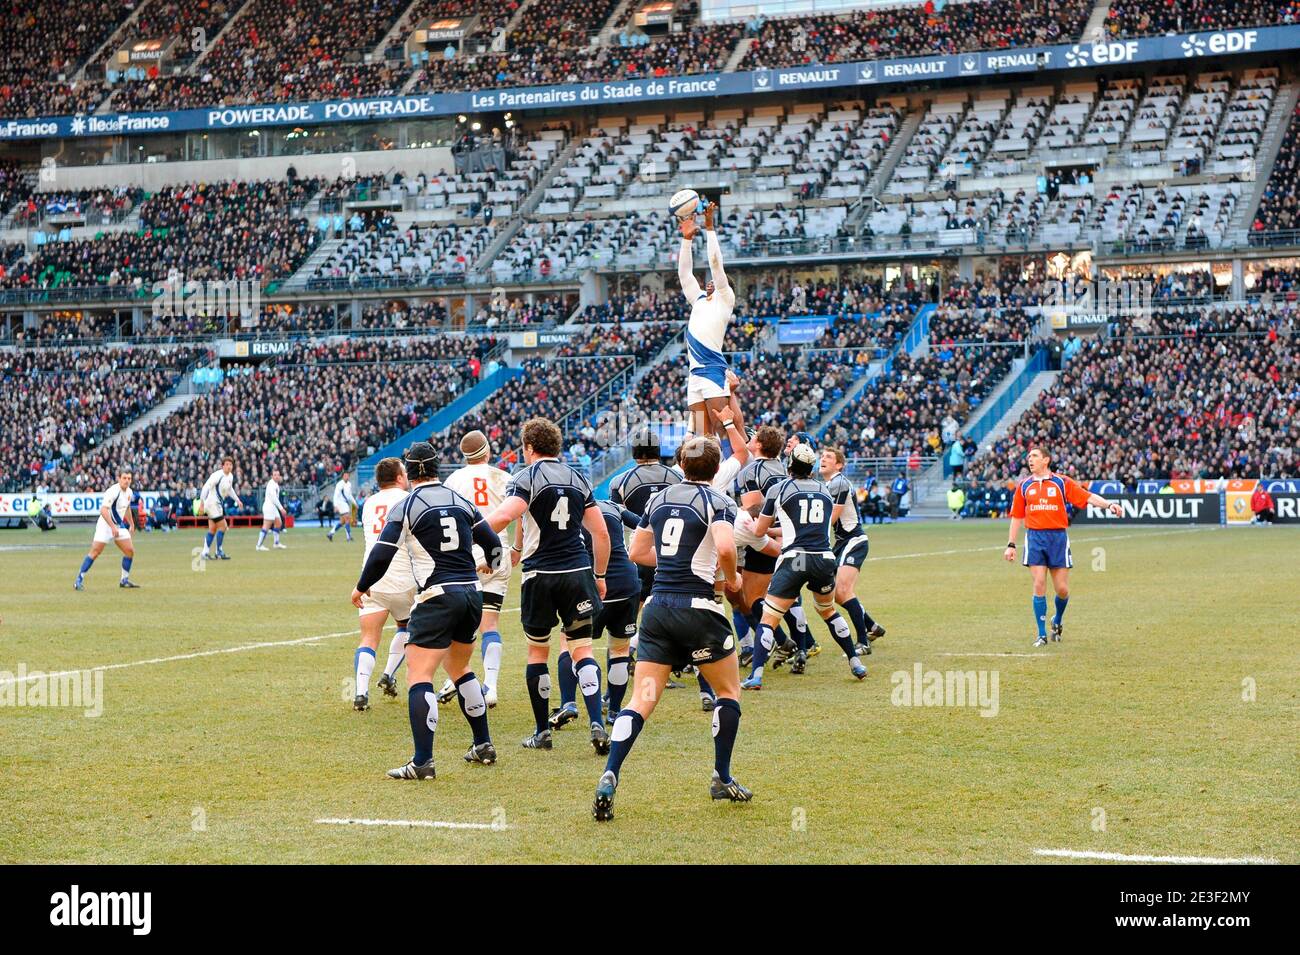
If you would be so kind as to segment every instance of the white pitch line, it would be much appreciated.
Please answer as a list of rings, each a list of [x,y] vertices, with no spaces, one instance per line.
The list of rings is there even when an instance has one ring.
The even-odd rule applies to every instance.
[[[880,556],[867,558],[868,562],[952,555],[992,551],[1003,551],[1006,545],[991,545],[980,547]],[[1077,538],[1071,539],[1071,544],[1119,540],[1142,537],[1156,537],[1200,532],[1201,528],[1191,528],[1161,532],[1139,533]]]
[[[1125,862],[1218,865],[1278,865],[1277,859],[1259,857],[1248,857],[1234,858],[1187,856],[1132,854],[1125,854],[1110,852],[1082,851],[1059,849],[1034,849],[1033,853],[1038,856]]]
[[[247,644],[224,648],[158,658],[103,665],[80,669],[55,672],[35,672],[24,677],[12,677],[0,681],[0,686],[77,674],[88,671],[96,672],[181,661],[266,648],[301,645],[325,639],[358,634],[357,629],[317,635],[298,639]]]
[[[324,818],[315,820],[317,824],[404,827],[411,827],[462,830],[484,830],[501,831],[509,827],[488,823],[471,823],[436,820],[401,820],[342,818]]]

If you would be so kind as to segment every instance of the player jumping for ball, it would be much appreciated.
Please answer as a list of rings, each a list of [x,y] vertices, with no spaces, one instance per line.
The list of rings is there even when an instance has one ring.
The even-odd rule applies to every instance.
[[[1035,447],[1026,454],[1030,476],[1020,481],[1014,494],[1008,543],[1004,551],[1005,561],[1014,561],[1017,540],[1022,523],[1027,527],[1023,564],[1031,569],[1033,580],[1033,610],[1037,627],[1037,637],[1033,646],[1044,646],[1048,643],[1046,579],[1050,571],[1055,592],[1055,614],[1051,622],[1051,640],[1059,643],[1062,635],[1062,620],[1069,598],[1069,569],[1072,565],[1068,536],[1067,502],[1077,508],[1090,505],[1108,510],[1117,517],[1121,511],[1119,504],[1092,493],[1072,479],[1054,473],[1051,469],[1051,457],[1045,450]]]
[[[723,351],[725,332],[735,306],[735,292],[729,285],[723,268],[721,252],[715,229],[717,203],[708,203],[704,213],[704,226],[711,279],[702,290],[693,273],[692,240],[700,232],[693,216],[681,220],[680,226],[683,238],[678,257],[679,277],[683,293],[692,308],[687,329],[689,364],[687,398],[692,434],[707,434],[717,429],[711,422],[710,410],[722,414],[729,406],[730,390],[727,378],[728,366]],[[727,436],[719,431],[719,440]]]

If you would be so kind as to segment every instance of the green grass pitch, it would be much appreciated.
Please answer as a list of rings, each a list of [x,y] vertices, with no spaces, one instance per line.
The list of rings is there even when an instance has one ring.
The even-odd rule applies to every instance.
[[[193,564],[198,533],[137,535],[136,591],[119,591],[116,553],[104,553],[80,594],[71,585],[91,535],[90,525],[67,525],[52,534],[0,531],[0,566],[10,591],[0,610],[0,670],[65,670],[127,664],[104,671],[102,716],[70,708],[0,705],[0,862],[1035,862],[1035,849],[1300,861],[1297,719],[1300,667],[1294,566],[1300,535],[1294,528],[1202,529],[1076,528],[1072,597],[1062,644],[1033,649],[1028,572],[1001,560],[1004,524],[939,522],[876,527],[858,594],[890,632],[877,646],[866,682],[856,683],[818,620],[812,625],[824,649],[801,678],[775,671],[762,692],[746,696],[733,771],[756,795],[749,805],[716,804],[706,796],[713,741],[693,688],[668,692],[625,766],[613,823],[597,825],[589,812],[601,765],[581,729],[565,728],[548,754],[518,748],[530,728],[516,588],[506,600],[501,704],[489,714],[501,761],[492,768],[462,763],[469,732],[455,704],[443,708],[436,748],[438,780],[398,783],[382,775],[410,755],[405,700],[373,699],[370,713],[353,713],[348,703],[356,616],[347,599],[360,566],[362,544],[328,543],[314,526],[289,531],[287,552],[254,553],[252,530],[227,534],[230,563]],[[977,707],[899,705],[897,682],[921,670],[980,672],[999,681],[996,716]],[[436,821],[495,825],[477,829],[320,825],[322,818]]]

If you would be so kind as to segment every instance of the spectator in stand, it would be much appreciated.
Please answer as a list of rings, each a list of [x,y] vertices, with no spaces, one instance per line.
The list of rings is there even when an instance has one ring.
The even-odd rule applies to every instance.
[[[1300,127],[1300,105],[1297,105],[1289,123],[1268,181],[1264,189],[1256,216],[1251,224],[1251,244],[1295,244],[1294,236],[1270,236],[1269,233],[1300,231]]]

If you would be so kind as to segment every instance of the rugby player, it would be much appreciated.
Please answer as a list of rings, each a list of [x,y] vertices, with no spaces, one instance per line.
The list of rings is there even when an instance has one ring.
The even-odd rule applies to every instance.
[[[353,522],[352,509],[358,504],[346,471],[342,471],[334,487],[332,502],[335,515],[335,523],[327,535],[327,540],[332,541],[336,532],[343,526],[348,543],[352,541],[351,527]]]
[[[242,502],[234,492],[234,459],[228,456],[223,459],[221,469],[209,476],[200,493],[200,501],[208,520],[208,529],[202,554],[203,559],[230,560],[223,548],[224,534],[227,529],[224,507],[226,499],[234,498],[237,507],[242,507]]]
[[[1026,460],[1031,475],[1017,484],[1012,505],[1009,541],[1004,551],[1004,559],[1013,562],[1022,523],[1026,529],[1023,565],[1030,568],[1033,582],[1032,604],[1037,630],[1034,646],[1044,646],[1048,643],[1046,581],[1050,572],[1055,594],[1055,613],[1051,621],[1051,641],[1060,643],[1062,636],[1062,621],[1069,599],[1069,569],[1072,565],[1068,534],[1069,519],[1065,504],[1080,508],[1090,505],[1105,509],[1117,517],[1121,512],[1120,505],[1091,492],[1073,480],[1052,472],[1050,454],[1040,446],[1029,449]]]
[[[836,447],[822,448],[820,459],[820,473],[833,499],[832,526],[835,534],[834,551],[837,566],[835,600],[848,614],[854,628],[859,654],[871,654],[871,641],[884,637],[886,632],[865,609],[855,594],[855,585],[869,550],[869,540],[859,517],[855,487],[843,472],[847,461],[843,451]]]
[[[131,581],[129,576],[134,554],[131,532],[135,524],[135,515],[131,506],[133,498],[131,487],[133,472],[127,467],[119,471],[117,482],[108,488],[103,494],[91,547],[83,560],[73,588],[79,591],[84,590],[84,578],[108,542],[113,541],[122,554],[119,588],[135,589],[139,586]]]
[[[416,584],[409,554],[404,551],[393,555],[384,577],[370,587],[359,608],[360,643],[354,654],[355,697],[353,710],[362,711],[369,709],[369,681],[376,663],[376,654],[385,622],[390,614],[396,625],[396,632],[390,644],[387,663],[378,684],[385,695],[395,698],[398,694],[394,676],[404,657],[409,636],[408,620],[416,595]],[[401,459],[390,457],[382,459],[376,466],[375,477],[380,489],[366,499],[362,512],[362,526],[364,542],[363,567],[380,538],[390,516],[407,496],[410,485]]]
[[[596,789],[592,815],[598,822],[613,819],[613,801],[623,764],[664,690],[672,670],[695,664],[715,689],[717,698],[712,723],[715,758],[709,793],[714,800],[749,801],[753,794],[732,777],[730,765],[741,715],[734,635],[715,586],[719,574],[729,582],[736,574],[736,549],[733,535],[734,503],[710,487],[721,460],[721,447],[712,437],[696,436],[686,442],[682,456],[685,480],[654,495],[632,539],[629,553],[634,563],[656,566],[655,582],[641,621],[636,679],[630,702],[615,718],[609,757]]]
[[[469,500],[486,515],[503,504],[510,478],[509,473],[490,464],[491,445],[483,431],[474,430],[465,434],[460,441],[460,450],[466,464],[448,476],[445,484]],[[497,705],[502,646],[499,621],[513,567],[511,562],[502,561],[499,568],[491,568],[480,552],[476,551],[483,598],[480,647],[484,672],[483,683],[489,709]],[[454,688],[449,679],[440,692],[440,700],[449,699]],[[512,548],[512,557],[519,552]]]
[[[606,593],[602,600],[602,608],[593,621],[593,639],[598,640],[607,632],[609,637],[606,671],[607,681],[607,723],[612,723],[614,716],[621,708],[630,673],[630,643],[636,637],[641,584],[636,565],[629,559],[624,540],[624,527],[636,529],[641,517],[611,501],[597,501],[610,537],[610,554],[606,576]],[[558,677],[561,694],[561,707],[550,716],[551,729],[559,729],[579,716],[576,701],[577,677],[566,642],[558,661]],[[590,557],[592,553],[591,537],[584,532],[584,541]]]
[[[525,466],[509,483],[505,501],[488,516],[489,525],[498,533],[518,519],[523,527],[521,622],[528,645],[526,682],[535,721],[535,732],[523,741],[524,748],[550,750],[553,744],[547,702],[551,691],[548,663],[550,634],[558,621],[566,640],[588,715],[591,744],[599,755],[609,752],[609,736],[603,724],[600,689],[601,671],[592,651],[593,623],[606,591],[606,573],[611,550],[608,529],[585,476],[559,460],[563,436],[557,424],[541,417],[525,422],[522,431]],[[583,542],[582,528],[592,536],[591,557]]]
[[[379,540],[375,542],[350,599],[361,611],[372,588],[384,580],[398,552],[408,553],[418,590],[409,620],[410,638],[406,648],[409,684],[408,705],[414,752],[408,763],[387,772],[389,778],[405,780],[434,779],[433,744],[438,721],[438,703],[431,680],[440,664],[455,682],[461,711],[471,728],[474,742],[464,757],[466,762],[493,765],[497,755],[490,738],[483,688],[469,665],[483,606],[474,553],[476,543],[495,568],[504,558],[499,539],[475,506],[437,480],[439,455],[428,442],[415,442],[402,457],[410,482],[409,494],[389,509]]]
[[[256,551],[270,551],[264,544],[268,531],[273,532],[274,549],[288,549],[281,541],[281,530],[284,525],[287,514],[280,500],[279,492],[281,475],[278,469],[274,469],[266,486],[262,507],[263,522],[256,546]]]
[[[834,640],[846,654],[853,675],[860,680],[866,676],[866,667],[858,658],[848,625],[835,609],[836,564],[830,538],[833,501],[825,485],[812,475],[818,457],[811,446],[801,443],[790,453],[789,476],[774,483],[765,494],[762,509],[755,525],[755,534],[765,534],[774,521],[779,521],[782,529],[782,550],[764,601],[763,613],[755,646],[751,676],[742,684],[742,689],[761,690],[766,652],[774,645],[774,629],[806,585],[814,594],[814,607],[826,623]]]
[[[721,252],[715,229],[717,203],[709,203],[704,213],[704,227],[711,279],[702,290],[693,273],[692,242],[700,230],[693,215],[679,222],[683,238],[679,249],[678,268],[682,292],[691,308],[686,333],[689,363],[687,404],[693,434],[708,434],[711,430],[709,408],[721,412],[727,407],[730,389],[727,379],[728,365],[723,351],[726,330],[735,306],[735,292],[729,285],[723,266]]]

